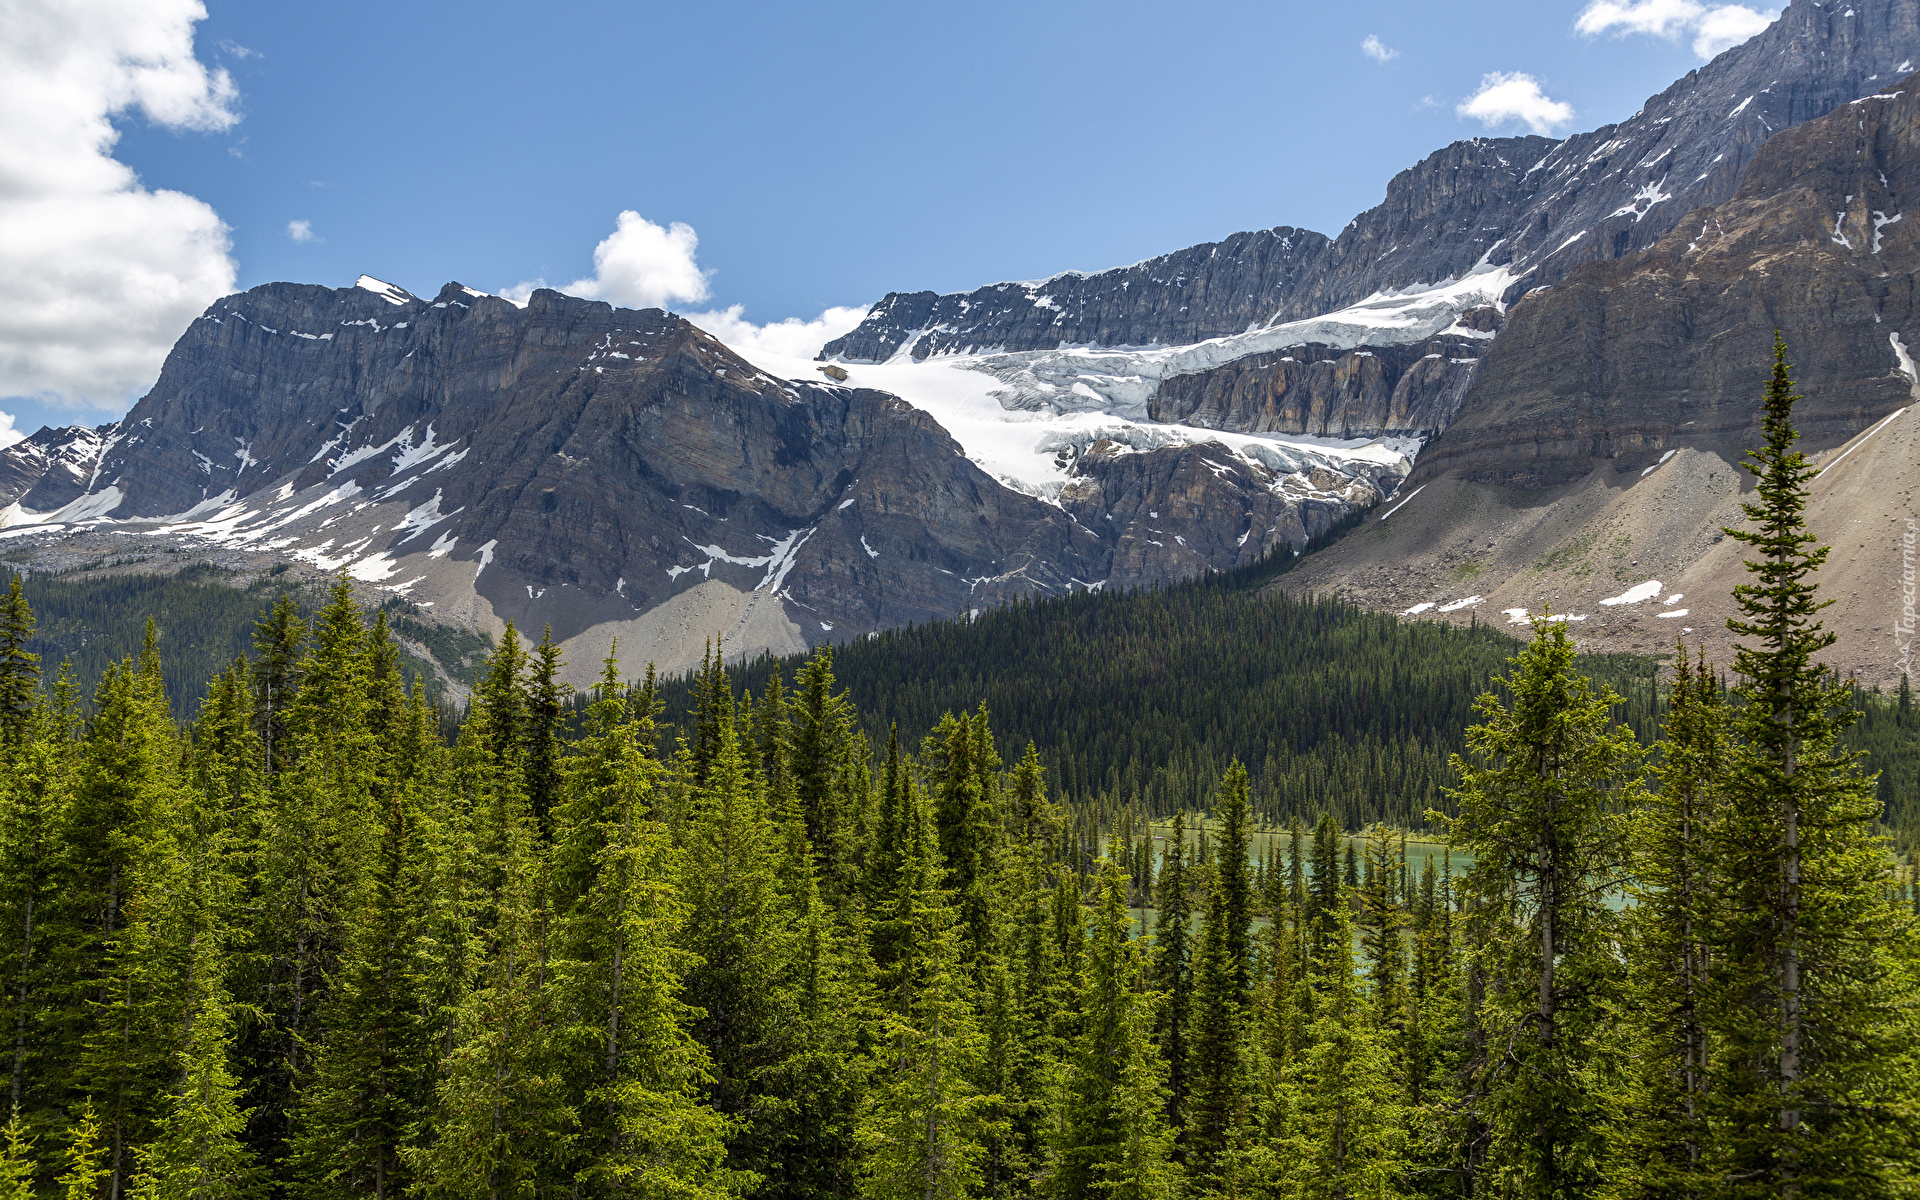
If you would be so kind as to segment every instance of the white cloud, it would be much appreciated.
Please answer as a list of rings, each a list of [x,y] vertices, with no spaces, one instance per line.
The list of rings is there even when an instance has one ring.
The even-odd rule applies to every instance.
[[[24,439],[25,435],[16,428],[16,419],[14,415],[6,412],[0,412],[0,450],[10,446]]]
[[[1555,128],[1570,122],[1574,114],[1570,105],[1551,99],[1544,94],[1537,79],[1522,72],[1492,72],[1483,76],[1479,87],[1473,95],[1455,107],[1459,117],[1476,119],[1491,128],[1513,121],[1523,122],[1537,135],[1550,135]]]
[[[310,221],[303,219],[290,220],[287,227],[287,233],[290,239],[297,243],[308,243],[316,240]]]
[[[131,168],[113,158],[115,116],[138,112],[156,124],[177,130],[220,131],[237,123],[236,89],[225,71],[210,70],[194,56],[193,26],[207,15],[199,0],[6,0],[0,30],[0,228],[0,396],[30,396],[62,406],[117,410],[152,382],[171,345],[207,304],[235,288],[227,227],[207,203],[178,191],[146,189]]]
[[[1685,34],[1693,35],[1692,50],[1703,59],[1709,59],[1759,33],[1777,18],[1778,10],[1761,10],[1737,4],[1708,5],[1695,0],[1592,0],[1576,19],[1575,30],[1586,36],[1645,34],[1675,41]]]
[[[684,314],[688,321],[706,331],[730,347],[750,357],[756,353],[808,358],[815,356],[826,343],[852,330],[868,314],[869,306],[830,307],[810,322],[795,317],[759,326],[745,319],[743,306],[736,304],[722,310]]]
[[[1736,5],[1724,5],[1712,9],[1704,15],[1696,26],[1692,49],[1702,59],[1711,59],[1729,48],[1747,41],[1770,25],[1778,16],[1778,10],[1760,11]]]
[[[648,221],[634,210],[620,212],[615,230],[596,246],[593,256],[596,274],[558,287],[564,293],[633,308],[668,307],[676,302],[700,302],[709,298],[708,272],[699,268],[695,255],[699,238],[692,227],[679,221],[665,227]],[[501,290],[500,295],[522,305],[533,290],[547,286],[543,280],[533,280]]]
[[[1400,56],[1400,51],[1387,47],[1376,35],[1370,34],[1361,42],[1360,47],[1364,54],[1383,65]]]
[[[595,276],[558,287],[562,293],[636,308],[673,306],[677,302],[698,302],[708,299],[710,271],[699,268],[696,256],[698,237],[693,227],[677,221],[666,226],[650,223],[634,210],[620,212],[615,232],[599,243],[594,252]],[[811,321],[795,317],[760,325],[746,319],[744,305],[734,304],[722,309],[680,314],[737,351],[811,358],[827,343],[853,329],[867,314],[869,307],[829,307]],[[497,294],[523,307],[534,290],[548,285],[535,279],[503,289]]]

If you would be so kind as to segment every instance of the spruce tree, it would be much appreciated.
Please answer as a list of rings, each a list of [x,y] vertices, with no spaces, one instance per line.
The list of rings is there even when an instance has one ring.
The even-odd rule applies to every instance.
[[[159,1200],[244,1200],[264,1194],[266,1183],[242,1139],[247,1114],[240,1106],[239,1086],[230,1066],[232,1026],[222,980],[223,966],[214,931],[196,946],[190,973],[190,997],[184,1043],[178,1053],[179,1083],[170,1091],[155,1141],[141,1149],[140,1175],[133,1192]]]
[[[794,794],[819,865],[822,885],[830,897],[838,897],[851,885],[848,798],[838,784],[839,769],[850,737],[850,716],[848,700],[834,692],[831,649],[823,646],[797,673],[790,710],[791,730],[790,765]]]
[[[276,699],[269,764],[273,767],[248,857],[255,874],[248,884],[249,904],[256,912],[236,990],[237,999],[265,1019],[248,1023],[240,1042],[242,1073],[254,1104],[249,1138],[270,1168],[286,1153],[300,1082],[312,1069],[312,1050],[322,1039],[318,1023],[346,941],[346,915],[373,854],[373,832],[381,823],[372,800],[379,762],[369,726],[370,697],[366,631],[346,578],[333,583],[327,604],[316,617],[307,653],[296,662],[256,676],[256,703],[263,697],[258,685],[271,677],[300,680],[289,703]],[[276,622],[288,614],[278,605],[269,619]]]
[[[1873,787],[1839,737],[1857,718],[1847,686],[1813,658],[1836,638],[1819,623],[1816,573],[1829,554],[1805,528],[1805,506],[1815,468],[1795,448],[1793,386],[1782,340],[1776,333],[1773,372],[1762,404],[1763,443],[1743,465],[1756,477],[1756,499],[1742,505],[1749,526],[1725,531],[1754,551],[1746,566],[1754,579],[1735,588],[1736,671],[1740,680],[1725,813],[1714,841],[1715,870],[1722,880],[1716,927],[1713,1102],[1725,1130],[1718,1140],[1732,1195],[1890,1195],[1901,1185],[1908,1082],[1888,1077],[1882,1066],[1907,1034],[1893,997],[1897,927],[1883,891],[1888,862],[1869,825],[1881,813]]]
[[[1334,911],[1342,902],[1339,859],[1340,845],[1339,831],[1330,813],[1323,813],[1315,826],[1311,878],[1308,896],[1308,919],[1311,931],[1309,955],[1314,958],[1323,957],[1334,934],[1336,915]]]
[[[1703,1194],[1712,1185],[1707,1163],[1713,1139],[1706,1103],[1711,1063],[1708,1029],[1712,927],[1716,883],[1709,840],[1723,813],[1730,714],[1704,655],[1696,663],[1680,645],[1657,773],[1660,787],[1648,796],[1631,825],[1636,875],[1629,889],[1626,1013],[1632,1054],[1614,1173],[1622,1194],[1648,1197]]]
[[[1354,956],[1350,905],[1343,902],[1334,908],[1334,935],[1315,967],[1318,995],[1308,1040],[1295,1069],[1299,1098],[1299,1145],[1288,1171],[1296,1195],[1340,1199],[1396,1195],[1405,1165],[1405,1132],[1400,1085],[1382,1029],[1382,1015],[1360,989]]]
[[[58,1180],[62,1200],[98,1200],[101,1183],[111,1174],[103,1164],[108,1152],[102,1141],[100,1123],[90,1100],[84,1100],[74,1117],[67,1147],[63,1156],[65,1168]]]
[[[1618,993],[1617,918],[1605,895],[1621,881],[1625,851],[1620,812],[1636,795],[1642,754],[1630,731],[1613,723],[1610,710],[1620,697],[1577,674],[1565,623],[1541,617],[1504,683],[1510,702],[1488,693],[1475,705],[1484,721],[1468,730],[1469,759],[1454,758],[1462,785],[1451,793],[1459,811],[1450,822],[1451,844],[1475,856],[1465,880],[1476,957],[1489,983],[1481,1014],[1489,1044],[1505,1048],[1486,1063],[1481,1081],[1491,1136],[1488,1164],[1503,1186],[1545,1200],[1588,1196],[1603,1178],[1608,1107],[1591,1082],[1602,1061],[1609,1009]]]
[[[294,1124],[293,1169],[303,1181],[305,1194],[315,1197],[371,1195],[383,1199],[404,1194],[410,1180],[402,1152],[415,1143],[431,1112],[436,1056],[428,983],[436,969],[429,953],[432,879],[428,847],[411,788],[390,795],[384,805],[375,868],[366,875],[347,915],[347,943],[324,1016],[325,1034],[319,1040]]]
[[[1154,976],[1157,988],[1167,996],[1160,1015],[1162,1053],[1169,1066],[1168,1116],[1176,1129],[1185,1123],[1193,978],[1192,954],[1190,949],[1191,885],[1186,864],[1185,814],[1177,815],[1169,834],[1156,897],[1155,952]]]
[[[724,1196],[750,1185],[752,1178],[725,1165],[729,1122],[705,1104],[699,1089],[711,1070],[707,1052],[687,1031],[696,1013],[681,999],[681,979],[692,962],[677,943],[687,911],[673,884],[683,876],[668,831],[652,812],[660,770],[652,756],[651,705],[624,702],[610,655],[589,714],[589,734],[571,761],[557,824],[554,879],[556,951],[543,1008],[552,1028],[547,1056],[528,1058],[529,1080],[539,1063],[552,1064],[537,1098],[529,1094],[524,1126],[530,1138],[568,1111],[577,1127],[567,1145],[552,1137],[536,1153],[560,1168],[556,1182],[578,1196],[658,1195]]]
[[[678,939],[687,956],[684,1001],[699,1012],[691,1031],[707,1051],[712,1067],[706,1093],[713,1108],[738,1123],[734,1158],[742,1164],[763,1165],[775,1132],[753,1118],[765,1115],[760,1079],[780,1058],[781,1027],[786,1018],[779,993],[795,949],[786,898],[781,894],[782,841],[768,811],[763,789],[729,718],[720,725],[716,752],[704,783],[694,786],[685,822],[677,891],[686,911]]]
[[[1236,760],[1231,764],[1221,783],[1217,810],[1221,824],[1216,871],[1222,889],[1225,949],[1242,1009],[1251,1002],[1251,936],[1253,912],[1253,892],[1249,860],[1250,833],[1249,780],[1245,768]]]
[[[0,762],[6,762],[29,739],[40,689],[39,656],[26,648],[35,626],[34,616],[22,590],[19,574],[10,576],[8,594],[0,603]]]
[[[116,1187],[123,1189],[133,1167],[132,1151],[144,1138],[159,1100],[154,1081],[165,1069],[172,1041],[156,1039],[152,1025],[178,980],[163,956],[179,947],[177,940],[154,941],[169,910],[166,884],[175,877],[172,766],[179,752],[155,680],[124,662],[111,669],[97,691],[74,795],[62,825],[63,852],[48,936],[49,967],[59,982],[47,995],[59,1016],[45,1053],[68,1072],[73,1093],[91,1096],[100,1104],[108,1151],[107,1169]]]
[[[532,653],[525,699],[525,784],[529,802],[543,840],[552,837],[553,809],[559,803],[568,699],[573,689],[558,677],[563,667],[559,647],[553,643],[550,624]]]
[[[61,822],[72,781],[72,754],[47,698],[39,694],[35,674],[32,712],[0,748],[0,990],[0,1036],[4,1041],[12,1113],[26,1113],[38,1129],[59,1095],[66,1066],[52,1055],[62,1018],[51,998],[59,991],[49,958],[48,921],[59,905],[64,845]],[[31,628],[31,611],[8,614],[7,629]],[[8,643],[0,638],[0,659]]]
[[[1170,1162],[1173,1138],[1165,1125],[1164,1066],[1147,1037],[1152,1006],[1151,995],[1141,992],[1146,964],[1138,943],[1129,937],[1125,877],[1109,859],[1098,868],[1098,896],[1079,995],[1082,1026],[1061,1096],[1062,1124],[1056,1156],[1054,1194],[1075,1198],[1109,1196],[1159,1197],[1172,1195],[1176,1176]]]
[[[1377,823],[1368,831],[1366,885],[1358,898],[1365,931],[1362,936],[1373,1012],[1386,1034],[1386,1043],[1398,1056],[1405,1052],[1402,1036],[1406,1029],[1406,979],[1403,916],[1395,895],[1396,870],[1391,860],[1392,850],[1386,825]]]
[[[34,1187],[37,1170],[32,1154],[33,1140],[27,1133],[16,1106],[0,1137],[5,1140],[0,1146],[0,1200],[34,1200]]]
[[[878,980],[883,1010],[872,1083],[862,1107],[856,1138],[865,1156],[857,1190],[870,1200],[954,1200],[972,1195],[979,1185],[993,1095],[981,1093],[973,1081],[980,1071],[986,1046],[975,1017],[955,916],[941,888],[944,872],[935,823],[923,801],[915,803],[902,886],[880,918],[895,931],[897,959]]]
[[[1193,962],[1192,1031],[1187,1057],[1188,1098],[1182,1114],[1185,1163],[1196,1187],[1221,1186],[1232,1171],[1229,1158],[1245,1134],[1242,1128],[1249,1116],[1243,1065],[1246,1013],[1230,950],[1231,917],[1226,889],[1217,875],[1210,882],[1200,942]]]
[[[536,1197],[545,1167],[566,1148],[563,1098],[556,1076],[551,1021],[545,993],[547,952],[538,907],[539,881],[530,852],[532,837],[527,821],[510,829],[502,857],[503,883],[493,901],[493,916],[478,984],[463,1004],[453,1026],[454,1046],[438,1083],[431,1139],[399,1148],[401,1159],[423,1197],[517,1199]]]
[[[308,630],[294,601],[283,591],[264,618],[256,623],[253,641],[256,657],[253,669],[254,720],[268,773],[276,773],[285,767],[290,751],[286,716],[297,698],[302,672],[301,664]]]

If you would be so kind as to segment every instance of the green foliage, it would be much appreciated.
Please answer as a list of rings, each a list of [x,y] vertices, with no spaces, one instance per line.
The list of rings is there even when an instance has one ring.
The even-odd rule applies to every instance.
[[[1882,806],[1856,755],[1841,745],[1841,733],[1856,720],[1847,687],[1812,657],[1836,639],[1821,627],[1814,574],[1829,554],[1804,526],[1806,490],[1816,470],[1794,448],[1793,391],[1783,342],[1776,336],[1774,372],[1764,402],[1764,441],[1745,466],[1757,477],[1756,501],[1742,505],[1750,526],[1726,531],[1755,551],[1747,566],[1754,579],[1734,589],[1741,616],[1728,624],[1741,637],[1734,665],[1740,680],[1725,787],[1725,818],[1716,828],[1713,854],[1727,894],[1714,919],[1715,1100],[1726,1128],[1717,1149],[1738,1195],[1895,1195],[1905,1183],[1898,1163],[1914,1131],[1886,1069],[1906,1049],[1900,993],[1907,987],[1907,965],[1900,960],[1903,926],[1888,899],[1886,850],[1868,832]]]
[[[1469,731],[1470,759],[1456,759],[1462,785],[1453,793],[1458,815],[1450,820],[1452,845],[1470,851],[1475,861],[1463,880],[1475,964],[1486,981],[1486,1002],[1478,1017],[1494,1050],[1476,1068],[1491,1127],[1488,1169],[1500,1188],[1553,1200],[1590,1195],[1602,1176],[1605,1106],[1596,1071],[1611,1001],[1618,991],[1615,911],[1605,900],[1627,870],[1620,811],[1636,802],[1642,751],[1630,732],[1613,724],[1609,715],[1616,698],[1577,674],[1565,623],[1541,618],[1505,683],[1510,703],[1489,693],[1477,704],[1484,721]]]

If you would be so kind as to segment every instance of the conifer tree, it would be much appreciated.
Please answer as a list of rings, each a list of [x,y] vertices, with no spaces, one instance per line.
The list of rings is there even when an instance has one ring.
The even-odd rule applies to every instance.
[[[325,1033],[316,1048],[311,1077],[305,1080],[294,1131],[294,1169],[303,1180],[306,1194],[314,1197],[371,1195],[381,1200],[404,1194],[410,1179],[402,1155],[430,1116],[436,1059],[428,985],[436,966],[428,955],[431,870],[422,822],[410,787],[387,797],[374,869],[365,876],[348,917],[347,945],[325,1013]]]
[[[286,715],[296,700],[300,684],[307,628],[294,601],[283,591],[263,620],[256,623],[253,641],[256,657],[253,669],[254,723],[265,757],[265,769],[270,775],[283,769],[290,753]]]
[[[1185,817],[1178,814],[1169,834],[1157,892],[1155,976],[1157,988],[1166,995],[1160,1016],[1162,1053],[1169,1066],[1168,1115],[1173,1127],[1180,1128],[1185,1122],[1193,978],[1192,956],[1189,947],[1191,916],[1190,883],[1186,864]]]
[[[1219,809],[1221,825],[1217,870],[1222,892],[1225,948],[1239,1002],[1244,1010],[1251,1001],[1251,936],[1253,912],[1253,889],[1248,858],[1250,841],[1249,780],[1245,768],[1236,760],[1231,764],[1221,783]]]
[[[1454,759],[1463,784],[1451,793],[1459,810],[1450,823],[1452,845],[1475,855],[1466,879],[1476,955],[1489,983],[1481,1016],[1490,1044],[1508,1048],[1488,1061],[1481,1083],[1491,1135],[1488,1163],[1502,1186],[1547,1200],[1589,1195],[1603,1176],[1607,1106],[1590,1082],[1600,1065],[1608,1010],[1618,991],[1615,916],[1604,896],[1621,878],[1625,851],[1619,812],[1635,795],[1642,754],[1630,731],[1613,724],[1610,711],[1620,698],[1577,674],[1565,623],[1542,617],[1504,682],[1510,704],[1489,693],[1475,705],[1484,720],[1467,733],[1472,759]]]
[[[681,980],[690,958],[676,943],[687,911],[672,885],[682,873],[665,827],[651,813],[660,767],[652,760],[651,707],[644,702],[631,709],[621,698],[613,657],[609,656],[589,714],[590,733],[568,768],[565,805],[558,814],[555,881],[557,947],[547,1005],[551,1012],[553,1076],[540,1079],[543,1094],[527,1108],[529,1132],[571,1109],[578,1127],[568,1147],[551,1138],[543,1152],[578,1196],[658,1195],[727,1196],[751,1184],[751,1177],[725,1166],[729,1122],[705,1104],[698,1092],[710,1069],[707,1053],[687,1032],[694,1013],[681,998]]]
[[[1846,686],[1813,657],[1836,640],[1820,623],[1815,573],[1829,554],[1805,528],[1806,493],[1816,470],[1795,447],[1793,386],[1782,340],[1776,333],[1773,370],[1763,403],[1763,443],[1744,465],[1756,478],[1756,499],[1742,507],[1750,525],[1725,531],[1751,548],[1750,581],[1736,587],[1736,661],[1739,697],[1725,813],[1714,840],[1714,869],[1723,881],[1715,930],[1714,1103],[1725,1129],[1719,1140],[1732,1195],[1892,1195],[1903,1172],[1893,1164],[1907,1131],[1901,1112],[1907,1085],[1881,1070],[1904,1034],[1891,998],[1895,925],[1882,889],[1889,871],[1868,824],[1880,813],[1874,790],[1838,737],[1857,717]]]
[[[1342,901],[1339,851],[1340,847],[1339,831],[1330,813],[1322,813],[1315,827],[1308,909],[1311,938],[1308,949],[1311,958],[1324,957],[1335,926],[1335,909]]]
[[[1723,813],[1730,713],[1704,655],[1696,664],[1680,645],[1657,773],[1660,784],[1637,813],[1631,830],[1637,868],[1630,889],[1627,1013],[1633,1053],[1615,1174],[1623,1195],[1702,1195],[1711,1185],[1707,1158],[1712,1139],[1706,1102],[1711,1059],[1708,1031],[1712,921],[1716,886],[1709,840]]]
[[[0,1137],[5,1140],[0,1146],[0,1200],[34,1200],[34,1186],[37,1170],[32,1156],[33,1140],[27,1133],[16,1106]]]
[[[65,1169],[58,1180],[63,1200],[98,1200],[101,1183],[110,1172],[101,1164],[107,1156],[107,1147],[102,1143],[100,1125],[90,1100],[84,1100],[75,1116],[64,1157]]]
[[[1249,1116],[1243,1066],[1246,1015],[1231,956],[1229,929],[1232,921],[1226,889],[1217,875],[1210,882],[1201,938],[1193,963],[1192,1030],[1187,1065],[1189,1095],[1183,1113],[1183,1143],[1186,1165],[1196,1188],[1224,1185],[1230,1171],[1229,1156],[1244,1135],[1242,1128]]]
[[[486,957],[478,983],[455,1018],[453,1049],[438,1085],[432,1138],[423,1145],[401,1147],[401,1160],[425,1197],[515,1200],[536,1196],[544,1167],[566,1147],[562,1096],[554,1075],[549,1016],[544,993],[546,951],[537,907],[539,884],[530,853],[531,833],[524,821],[509,830],[503,854],[503,882],[495,899]]]
[[[821,883],[831,897],[840,895],[852,882],[846,858],[849,852],[847,798],[836,785],[838,770],[850,738],[848,704],[843,696],[835,695],[831,648],[822,646],[797,673],[790,711],[791,733],[790,768],[796,800],[820,868]]]
[[[265,1183],[242,1139],[247,1114],[240,1106],[239,1085],[229,1066],[232,1031],[222,980],[223,969],[214,931],[210,931],[196,947],[190,971],[190,998],[184,1043],[178,1054],[179,1083],[171,1090],[155,1141],[141,1150],[140,1178],[136,1181],[135,1194],[159,1200],[248,1200],[263,1193]]]
[[[897,959],[878,981],[885,1011],[871,1085],[862,1108],[856,1138],[864,1153],[858,1193],[870,1200],[947,1200],[970,1196],[979,1187],[985,1139],[990,1133],[986,1115],[996,1100],[973,1085],[986,1049],[971,1003],[956,921],[940,886],[944,872],[934,820],[923,801],[915,803],[902,885],[881,920],[896,931]]]
[[[69,1072],[72,1089],[101,1103],[111,1180],[122,1191],[131,1173],[133,1149],[143,1138],[158,1101],[155,1080],[166,1064],[170,1043],[148,1035],[164,998],[157,993],[175,981],[162,956],[178,944],[155,945],[156,926],[142,918],[167,915],[160,879],[172,867],[172,790],[169,770],[177,756],[156,675],[126,662],[109,671],[97,692],[75,793],[62,828],[64,851],[57,883],[59,902],[49,934],[49,966],[59,979],[59,994],[48,993],[60,1016],[45,1051]]]
[[[1405,1160],[1405,1132],[1399,1085],[1381,1029],[1381,1016],[1360,990],[1354,957],[1350,905],[1344,902],[1334,907],[1334,934],[1323,957],[1315,965],[1319,993],[1307,1048],[1301,1053],[1296,1070],[1299,1092],[1301,1145],[1290,1171],[1297,1195],[1342,1200],[1396,1195]]]
[[[525,784],[529,802],[543,840],[552,836],[553,809],[559,803],[566,714],[572,688],[558,678],[563,665],[559,647],[553,643],[550,624],[532,653],[525,702]]]
[[[1366,884],[1358,901],[1366,929],[1362,936],[1373,1012],[1387,1033],[1386,1044],[1397,1054],[1405,1050],[1401,1038],[1406,1028],[1405,955],[1402,932],[1404,919],[1394,894],[1397,872],[1391,860],[1392,850],[1386,825],[1376,823],[1368,832]]]
[[[934,815],[948,883],[953,891],[961,932],[964,960],[969,970],[980,971],[996,940],[991,886],[999,865],[1000,822],[991,787],[998,766],[987,727],[985,711],[944,718],[926,744],[926,758],[937,772]]]
[[[1169,1197],[1176,1193],[1177,1174],[1170,1161],[1173,1138],[1165,1123],[1164,1066],[1150,1040],[1152,997],[1143,991],[1146,962],[1139,943],[1129,937],[1125,876],[1109,859],[1098,868],[1098,898],[1080,987],[1079,1006],[1082,1024],[1062,1094],[1063,1122],[1053,1184],[1055,1195],[1074,1198],[1106,1196]]]
[[[987,1019],[992,1064],[983,1084],[997,1092],[1007,1130],[993,1141],[1001,1161],[989,1163],[989,1185],[994,1185],[993,1170],[1000,1171],[998,1194],[1019,1194],[1021,1182],[1042,1170],[1053,1134],[1057,1094],[1066,1056],[1070,1022],[1064,1018],[1072,1008],[1077,980],[1069,978],[1053,919],[1054,890],[1043,855],[1047,847],[1045,839],[1016,849],[1000,894],[1013,911],[1006,954],[995,959]]]
[[[49,971],[48,922],[59,904],[64,842],[60,821],[71,783],[71,754],[50,704],[39,692],[36,671],[27,720],[0,740],[0,990],[0,1037],[4,1039],[11,1111],[39,1116],[55,1102],[67,1066],[48,1054],[57,1040],[57,976]],[[6,634],[0,638],[0,668],[4,667],[7,639],[31,627],[32,616],[23,599],[6,616]],[[38,657],[25,656],[34,668]]]
[[[759,1194],[781,1200],[820,1200],[850,1195],[855,1181],[857,1104],[865,1086],[868,1062],[862,1042],[874,1012],[866,973],[870,962],[859,943],[858,928],[843,930],[823,901],[814,877],[813,857],[797,813],[789,813],[783,890],[792,914],[793,948],[779,992],[784,1019],[778,1059],[761,1077],[759,1123],[769,1133],[763,1159],[772,1166]]]
[[[346,940],[345,916],[373,852],[372,832],[381,823],[371,804],[378,762],[369,727],[370,691],[365,628],[344,575],[333,583],[327,604],[317,616],[305,656],[270,673],[300,682],[289,703],[276,702],[272,771],[249,858],[256,872],[247,889],[256,912],[237,998],[268,1019],[248,1024],[240,1049],[242,1072],[255,1105],[249,1138],[270,1167],[286,1152],[300,1081],[312,1068],[311,1051],[320,1041],[319,1019]],[[262,697],[258,685],[269,676],[256,669],[256,702]],[[269,622],[289,615],[278,605]]]
[[[0,603],[0,762],[7,761],[29,739],[40,688],[39,656],[26,648],[35,626],[33,614],[21,588],[20,576],[11,575],[7,596]]]
[[[497,647],[488,660],[485,672],[475,690],[474,705],[486,746],[495,761],[524,771],[528,729],[528,706],[523,677],[527,666],[527,656],[515,627],[508,621]]]
[[[684,1001],[702,1014],[694,1019],[691,1030],[712,1061],[707,1095],[714,1109],[737,1122],[736,1161],[760,1165],[775,1134],[755,1117],[767,1117],[759,1079],[779,1061],[783,1014],[779,992],[794,951],[787,898],[781,894],[783,843],[768,811],[763,788],[729,717],[720,724],[716,752],[704,783],[693,787],[684,828],[678,892],[687,912],[678,935],[688,964]]]
[[[1049,803],[1046,794],[1044,771],[1036,746],[1030,740],[1014,771],[1009,790],[1008,828],[1014,845],[1032,849],[1037,853],[1059,823],[1058,807]]]

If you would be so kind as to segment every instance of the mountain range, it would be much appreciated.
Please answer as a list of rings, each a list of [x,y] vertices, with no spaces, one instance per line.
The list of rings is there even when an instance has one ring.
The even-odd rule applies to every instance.
[[[1744,573],[1720,527],[1735,521],[1774,329],[1787,337],[1801,387],[1804,446],[1824,467],[1809,516],[1837,551],[1827,571],[1838,666],[1879,684],[1896,673],[1902,539],[1914,514],[1914,223],[1903,220],[1920,180],[1920,0],[1793,1],[1769,28],[1673,84],[1626,121],[1568,138],[1482,138],[1454,143],[1393,178],[1384,200],[1333,237],[1289,227],[1242,233],[1122,268],[954,293],[892,292],[814,361],[733,350],[678,316],[536,291],[522,307],[453,282],[429,299],[367,276],[348,289],[275,282],[216,302],[184,333],[149,393],[113,426],[44,430],[0,453],[0,538],[51,561],[72,537],[121,536],[332,571],[475,631],[550,626],[583,681],[616,637],[624,663],[683,669],[716,637],[729,657],[802,648],[1041,595],[1153,584],[1321,547],[1275,582],[1425,619],[1509,622],[1552,607],[1594,648],[1656,650],[1685,634],[1725,662],[1725,594]]]

